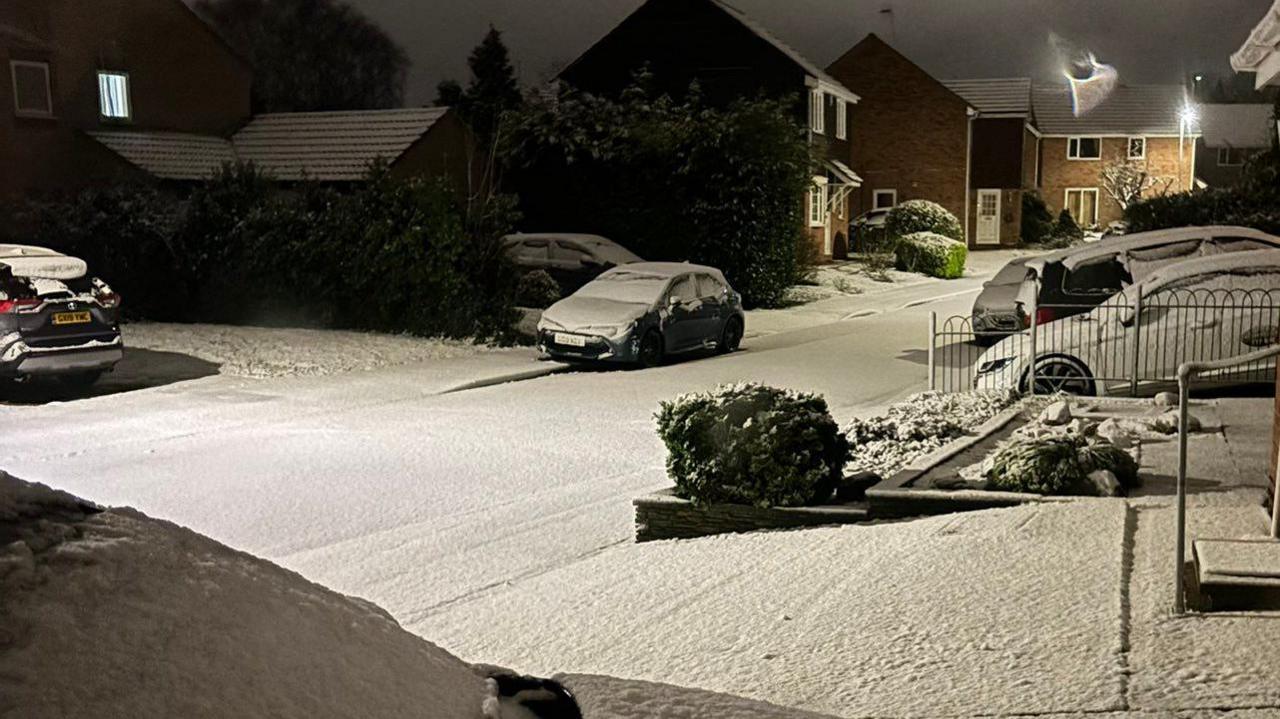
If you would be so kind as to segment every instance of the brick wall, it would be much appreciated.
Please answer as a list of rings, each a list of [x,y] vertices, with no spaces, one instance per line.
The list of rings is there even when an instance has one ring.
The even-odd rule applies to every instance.
[[[1067,155],[1068,137],[1043,137],[1040,144],[1041,180],[1040,194],[1055,216],[1063,209],[1066,189],[1071,188],[1098,188],[1098,224],[1103,227],[1123,217],[1122,208],[1102,189],[1101,170],[1109,163],[1125,161],[1128,139],[1123,137],[1104,137],[1101,142],[1101,160],[1068,160]],[[1175,180],[1169,191],[1174,192],[1188,189],[1193,171],[1194,137],[1183,143],[1182,160],[1179,164],[1179,139],[1175,137],[1148,137],[1146,141],[1146,159],[1133,161],[1144,165],[1154,177]]]

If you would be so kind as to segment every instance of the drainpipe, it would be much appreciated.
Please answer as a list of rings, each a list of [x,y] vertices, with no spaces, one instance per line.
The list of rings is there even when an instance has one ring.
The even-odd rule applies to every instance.
[[[966,136],[965,187],[964,210],[964,233],[967,246],[972,246],[970,231],[970,207],[973,201],[971,183],[971,164],[973,125],[974,119],[977,115],[977,111],[972,108],[966,108],[967,119]]]

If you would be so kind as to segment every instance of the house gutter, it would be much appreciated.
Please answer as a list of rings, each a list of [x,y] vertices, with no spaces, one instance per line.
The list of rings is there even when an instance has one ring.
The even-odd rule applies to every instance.
[[[967,125],[965,175],[965,194],[964,221],[966,246],[977,247],[972,241],[972,237],[970,233],[970,209],[973,202],[971,175],[971,164],[973,132],[973,124],[978,112],[970,106],[966,111],[967,119]]]

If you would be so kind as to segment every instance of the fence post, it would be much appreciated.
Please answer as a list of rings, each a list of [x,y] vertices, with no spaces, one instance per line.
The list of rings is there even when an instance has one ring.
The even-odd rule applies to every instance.
[[[1039,279],[1036,280],[1036,290],[1032,298],[1029,315],[1030,331],[1030,352],[1029,385],[1029,394],[1033,396],[1036,394],[1036,387],[1037,343]]]
[[[1132,354],[1130,368],[1131,373],[1130,382],[1130,397],[1136,397],[1139,378],[1141,349],[1140,338],[1142,318],[1142,297],[1140,286],[1134,285],[1137,290],[1135,297],[1134,311]]]
[[[1280,457],[1278,457],[1276,472],[1276,478],[1272,487],[1273,501],[1270,532],[1271,538],[1276,539],[1280,539]]]
[[[930,311],[929,316],[928,369],[929,375],[928,386],[930,391],[936,390],[936,365],[935,350],[937,330],[937,315],[936,311]]]
[[[1185,560],[1186,486],[1188,441],[1187,425],[1189,412],[1189,391],[1192,373],[1189,366],[1184,365],[1179,368],[1178,376],[1179,388],[1179,406],[1178,447],[1179,453],[1176,489],[1177,498],[1176,513],[1176,542],[1175,561],[1176,565],[1175,582],[1175,613],[1180,615],[1185,612],[1184,566]]]

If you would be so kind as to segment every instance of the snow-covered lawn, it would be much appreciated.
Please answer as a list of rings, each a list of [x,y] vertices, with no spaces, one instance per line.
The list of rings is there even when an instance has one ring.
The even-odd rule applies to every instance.
[[[916,283],[927,282],[933,279],[920,274],[898,271],[891,266],[881,271],[871,269],[864,258],[856,257],[849,260],[840,260],[815,267],[811,272],[809,282],[791,287],[787,296],[788,301],[794,303],[806,303],[829,298],[872,293]]]
[[[247,377],[277,377],[299,375],[324,375],[426,361],[466,357],[494,350],[490,346],[467,341],[435,339],[411,336],[319,329],[271,328],[225,325],[140,322],[123,325],[122,332],[127,347],[187,355],[219,365],[219,373]]]

